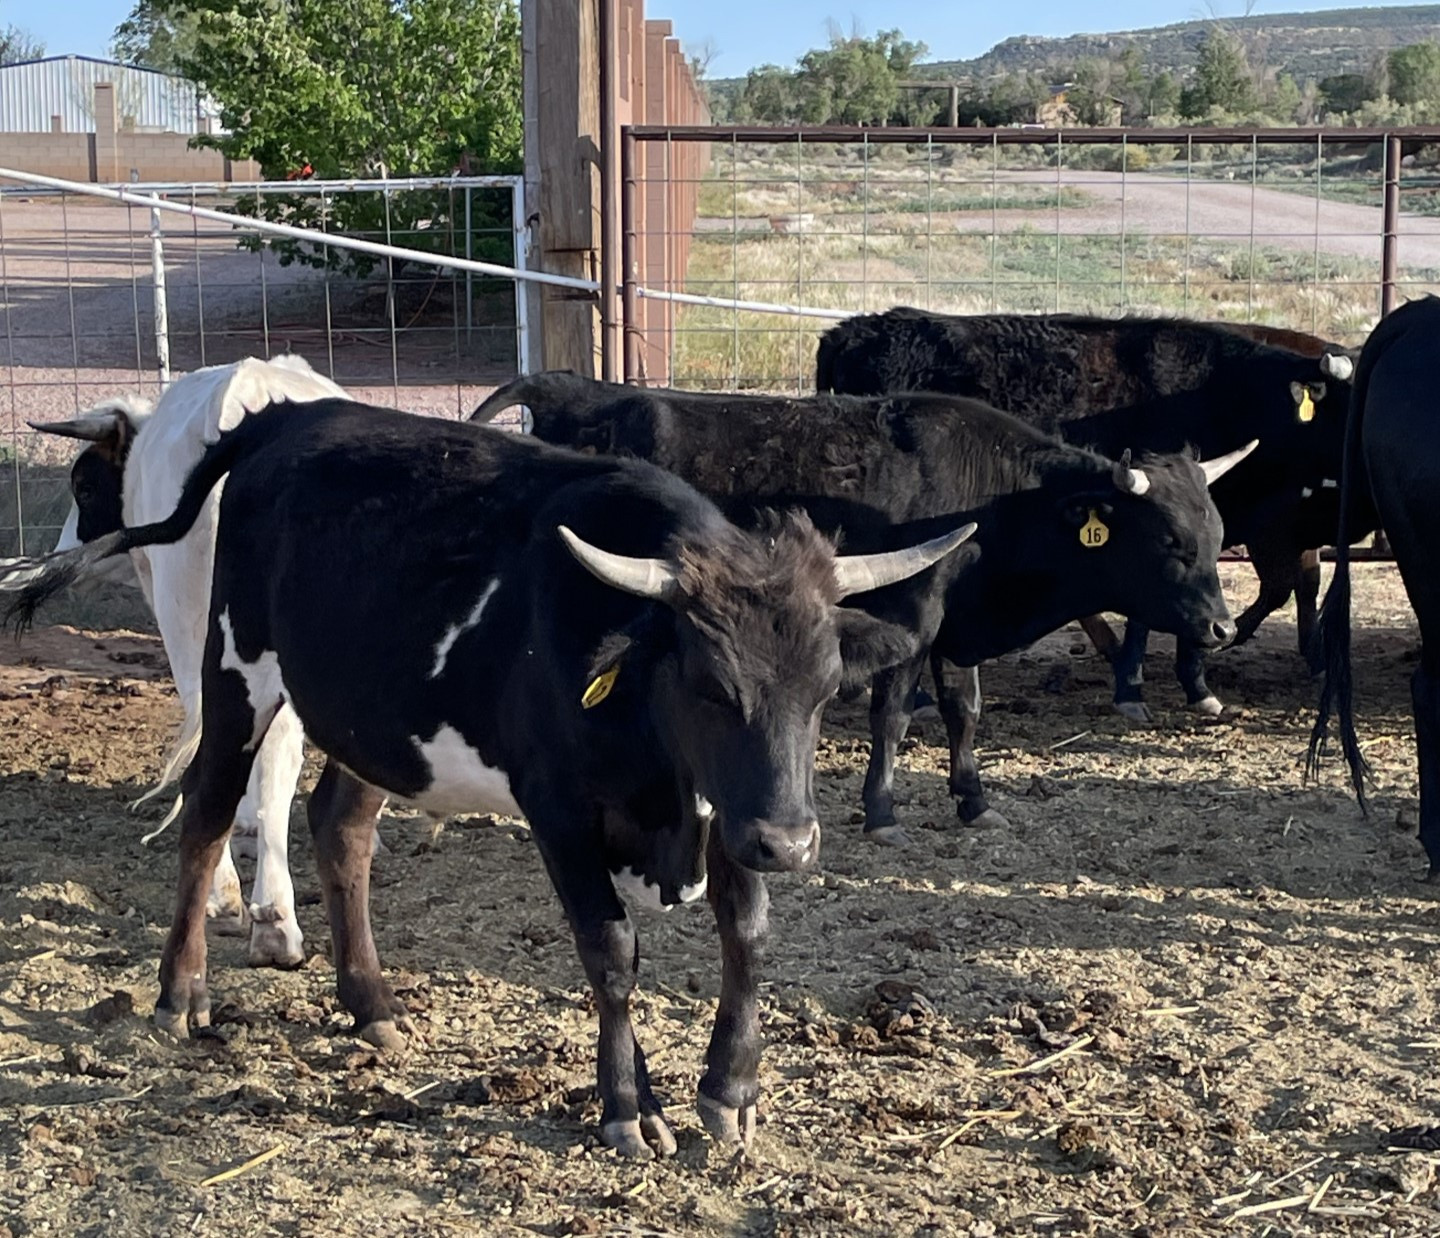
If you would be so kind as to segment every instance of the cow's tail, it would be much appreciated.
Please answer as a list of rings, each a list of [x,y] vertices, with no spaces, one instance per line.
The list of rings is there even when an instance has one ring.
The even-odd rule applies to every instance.
[[[138,809],[175,781],[192,760],[200,744],[202,733],[202,713],[197,700],[193,708],[188,709],[182,729],[170,751],[156,784],[129,805],[132,811]],[[167,814],[154,830],[142,837],[142,844],[148,844],[178,818],[184,799],[183,794],[178,796]]]
[[[1342,471],[1340,522],[1337,535],[1335,572],[1320,612],[1315,635],[1325,675],[1309,746],[1306,765],[1306,779],[1316,777],[1320,759],[1327,747],[1331,714],[1336,714],[1342,751],[1349,767],[1352,783],[1362,811],[1369,813],[1364,790],[1370,767],[1359,745],[1353,717],[1353,675],[1351,657],[1351,577],[1350,543],[1362,500],[1369,493],[1363,477],[1365,466],[1362,450],[1362,423],[1372,359],[1364,356],[1353,381],[1347,426]]]
[[[522,375],[497,389],[476,407],[467,420],[487,424],[506,408],[518,404],[529,405],[538,391],[538,375]]]
[[[268,419],[251,416],[209,448],[189,474],[174,512],[160,522],[117,530],[75,549],[13,563],[0,578],[0,630],[13,625],[18,633],[31,627],[37,608],[67,588],[99,561],[150,545],[170,544],[180,540],[196,522],[212,489],[230,470],[255,435],[253,425]]]

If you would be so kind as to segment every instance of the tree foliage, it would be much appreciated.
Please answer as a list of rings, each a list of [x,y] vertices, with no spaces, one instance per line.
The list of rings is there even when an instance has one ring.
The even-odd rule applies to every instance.
[[[308,168],[319,177],[393,177],[518,171],[523,153],[519,19],[514,0],[142,0],[115,37],[134,53],[168,60],[166,66],[198,83],[219,105],[224,132],[196,139],[234,159],[255,159],[267,178],[284,178]],[[376,195],[340,195],[330,201],[324,225],[334,232],[406,232],[405,243],[437,249],[452,232],[447,195],[409,195],[388,205]],[[367,272],[377,261],[361,255],[275,242],[280,258]],[[306,227],[321,223],[317,199],[268,197],[258,210]],[[431,236],[413,233],[423,219]]]
[[[828,46],[805,52],[794,71],[768,64],[749,73],[735,108],[738,119],[777,123],[840,124],[869,125],[886,124],[901,117],[901,92],[898,83],[909,75],[917,59],[926,53],[925,44],[904,39],[899,30],[888,30],[871,37],[833,33]]]
[[[1432,41],[1410,45],[1391,52],[1388,58],[1388,94],[1399,105],[1423,105],[1440,103],[1440,44]]]
[[[44,55],[45,45],[27,31],[12,24],[0,27],[0,66],[19,63],[40,58]]]
[[[1243,113],[1250,111],[1257,103],[1254,78],[1245,46],[1236,35],[1216,25],[1206,32],[1200,47],[1193,79],[1182,91],[1179,104],[1181,114],[1188,118],[1201,118],[1212,112]]]

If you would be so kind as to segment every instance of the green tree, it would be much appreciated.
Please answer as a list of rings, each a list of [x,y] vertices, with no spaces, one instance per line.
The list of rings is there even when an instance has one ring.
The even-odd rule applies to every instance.
[[[115,59],[124,63],[171,73],[179,72],[179,61],[191,52],[195,38],[196,16],[174,6],[172,11],[162,11],[163,0],[138,0],[130,14],[114,31],[111,43],[111,54]]]
[[[925,44],[906,40],[898,30],[882,31],[872,38],[832,35],[829,47],[808,52],[801,58],[795,84],[799,115],[806,123],[885,124],[896,114],[900,100],[898,82],[908,75],[917,59],[927,51]]]
[[[799,112],[795,73],[771,63],[749,71],[735,106],[735,115],[737,120],[779,124],[794,123],[798,120]]]
[[[1216,110],[1232,113],[1243,113],[1252,109],[1256,103],[1253,77],[1245,47],[1234,34],[1217,26],[1205,32],[1198,52],[1196,68],[1191,83],[1182,90],[1179,103],[1181,114],[1188,118],[1198,118]]]
[[[1376,97],[1371,79],[1368,75],[1360,73],[1345,73],[1322,78],[1318,85],[1325,112],[1331,114],[1355,112],[1364,104]]]
[[[1440,43],[1430,41],[1407,46],[1391,52],[1388,58],[1389,96],[1397,103],[1403,105],[1440,103]]]
[[[36,39],[27,31],[14,25],[0,26],[0,65],[14,64],[36,59],[44,56],[45,48],[44,43]]]
[[[235,159],[255,159],[267,178],[285,178],[308,165],[318,177],[390,177],[515,172],[521,167],[522,137],[519,18],[513,0],[149,0],[147,14],[194,37],[172,41],[175,69],[197,83],[218,103],[225,132],[195,139]],[[257,210],[290,223],[344,232],[400,233],[415,248],[449,248],[453,226],[448,193],[385,198],[375,195],[338,195],[323,208],[315,196],[266,197]],[[274,241],[282,262],[293,260],[367,273],[379,260],[345,251]]]

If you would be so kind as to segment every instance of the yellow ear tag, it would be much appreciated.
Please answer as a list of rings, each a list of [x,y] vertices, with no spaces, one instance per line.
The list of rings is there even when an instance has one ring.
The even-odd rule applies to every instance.
[[[1094,509],[1090,509],[1089,518],[1079,531],[1079,538],[1082,545],[1087,548],[1099,548],[1105,545],[1108,540],[1110,533],[1108,526],[1100,520]]]
[[[1298,418],[1303,423],[1307,423],[1314,419],[1315,411],[1315,406],[1308,387],[1303,393],[1298,406]]]
[[[619,666],[615,665],[592,681],[586,689],[581,698],[582,708],[589,709],[601,703],[608,697],[619,674]]]

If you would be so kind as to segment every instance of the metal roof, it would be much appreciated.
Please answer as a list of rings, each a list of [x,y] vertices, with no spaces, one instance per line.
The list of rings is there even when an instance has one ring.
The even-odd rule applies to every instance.
[[[198,132],[197,116],[202,108],[213,117],[217,110],[209,100],[201,100],[196,85],[178,76],[111,61],[77,55],[49,57],[0,67],[0,132],[50,132],[52,116],[60,116],[65,133],[94,132],[93,95],[95,83],[111,81],[115,88],[117,120],[123,126],[129,118],[134,129],[189,134]]]

